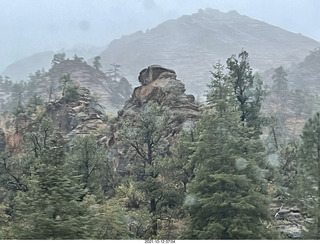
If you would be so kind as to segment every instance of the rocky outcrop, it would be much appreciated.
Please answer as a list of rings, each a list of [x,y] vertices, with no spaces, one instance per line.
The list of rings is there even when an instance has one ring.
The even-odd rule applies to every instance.
[[[17,87],[22,90],[19,98],[22,105],[26,105],[31,97],[36,93],[46,102],[51,102],[58,101],[62,96],[62,91],[60,81],[63,76],[70,76],[71,81],[80,87],[84,87],[90,90],[92,96],[96,96],[95,97],[105,113],[117,114],[117,111],[122,108],[125,102],[130,96],[132,92],[132,88],[128,81],[125,77],[122,77],[117,73],[116,77],[114,74],[108,76],[107,74],[89,65],[80,58],[72,60],[65,60],[54,63],[48,72],[42,71],[38,71],[30,76],[28,85]],[[12,85],[7,86],[3,83],[0,83],[0,113],[6,110],[9,110],[18,105],[16,91],[15,96],[13,91],[18,89]]]
[[[119,109],[124,105],[125,101],[129,98],[132,91],[131,86],[127,80],[123,76],[119,81],[111,78],[101,71],[94,68],[86,63],[82,61],[76,60],[65,60],[55,65],[54,64],[47,74],[45,85],[39,89],[38,88],[38,93],[44,94],[48,94],[48,87],[53,86],[53,90],[55,90],[59,95],[59,82],[60,78],[64,75],[70,75],[72,81],[73,81],[78,85],[85,88],[89,89],[92,95],[95,96],[98,102],[106,113],[110,112],[111,113],[116,114]]]
[[[160,105],[167,106],[174,115],[179,115],[191,120],[199,118],[199,105],[195,103],[195,99],[193,95],[185,94],[185,85],[181,81],[176,79],[177,77],[175,71],[157,65],[153,65],[141,71],[138,79],[141,84],[141,86],[135,88],[131,97],[125,104],[124,108],[119,113],[120,117],[123,116],[125,117],[128,113],[137,112],[149,101],[157,102]]]
[[[131,98],[126,103],[122,110],[118,114],[113,129],[110,133],[106,144],[114,153],[114,164],[116,165],[118,172],[127,173],[127,158],[131,156],[125,154],[123,148],[119,145],[117,136],[122,129],[124,123],[129,120],[134,120],[135,116],[139,115],[142,111],[145,105],[150,101],[157,103],[158,105],[166,107],[171,113],[174,119],[172,124],[174,127],[174,133],[169,136],[168,140],[174,143],[174,136],[184,128],[188,128],[192,127],[194,122],[197,121],[200,115],[200,110],[199,106],[195,101],[194,96],[185,94],[185,86],[179,79],[178,81],[175,71],[157,65],[153,65],[141,71],[138,79],[140,80],[141,86],[135,88]]]
[[[271,206],[270,209],[273,214],[274,222],[275,227],[284,238],[289,239],[300,239],[302,234],[302,230],[304,222],[304,220],[302,216],[298,207],[293,205],[286,205],[282,203],[278,202],[274,202]]]
[[[80,96],[78,100],[74,102],[70,103],[65,103],[63,99],[56,102],[49,103],[46,113],[51,119],[60,129],[66,136],[64,137],[68,140],[74,139],[73,138],[78,135],[86,135],[91,133],[96,134],[101,129],[105,127],[104,121],[102,121],[104,114],[101,108],[96,99],[92,98],[88,89],[82,87],[79,91]]]
[[[24,141],[24,134],[33,130],[33,125],[45,117],[50,118],[55,126],[60,129],[63,134],[68,141],[79,135],[95,134],[99,137],[98,135],[101,130],[107,126],[103,121],[104,114],[96,99],[91,96],[89,90],[83,87],[79,89],[79,98],[73,102],[66,102],[64,98],[62,98],[57,101],[48,103],[39,114],[34,114],[20,113],[16,115],[10,112],[3,113],[0,118],[0,151],[8,150],[14,155],[16,155],[23,151]]]

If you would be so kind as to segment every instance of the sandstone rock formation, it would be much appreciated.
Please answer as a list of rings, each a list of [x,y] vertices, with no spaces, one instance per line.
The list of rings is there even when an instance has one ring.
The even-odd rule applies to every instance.
[[[65,135],[65,139],[69,140],[73,139],[76,135],[86,135],[91,133],[96,134],[101,129],[105,127],[104,121],[102,121],[104,114],[101,110],[100,106],[95,99],[90,96],[90,91],[87,89],[82,87],[79,92],[80,96],[78,100],[74,102],[70,103],[64,103],[63,99],[56,102],[49,103],[46,113],[50,119],[54,122]]]
[[[58,101],[62,95],[60,84],[59,82],[62,77],[66,75],[70,75],[70,79],[77,85],[89,89],[92,96],[95,96],[102,109],[106,113],[111,113],[116,114],[119,109],[121,109],[125,102],[129,98],[132,91],[132,88],[128,81],[125,77],[112,77],[107,75],[103,72],[94,68],[86,63],[80,58],[73,60],[65,60],[55,63],[48,72],[42,71],[38,71],[34,73],[26,85],[15,87],[18,84],[11,85],[8,87],[0,83],[0,113],[10,109],[18,104],[17,91],[13,92],[14,88],[22,89],[22,92],[20,91],[19,99],[22,105],[26,105],[35,92],[46,102]]]
[[[129,98],[131,91],[131,86],[127,80],[123,76],[119,81],[112,79],[105,74],[101,71],[94,68],[84,62],[75,60],[65,60],[60,63],[54,65],[49,71],[47,77],[47,82],[39,89],[37,91],[43,94],[48,94],[48,86],[53,85],[53,89],[58,92],[59,81],[62,76],[69,74],[72,80],[77,84],[90,90],[91,94],[96,97],[98,102],[106,113],[110,112],[115,114],[121,108],[125,102]]]
[[[80,97],[75,101],[66,103],[63,98],[57,101],[48,103],[42,112],[38,115],[34,114],[29,115],[26,113],[19,113],[17,116],[10,112],[3,113],[0,117],[0,147],[1,151],[7,150],[16,155],[23,151],[22,150],[25,143],[24,138],[25,133],[32,131],[33,125],[43,118],[46,117],[51,119],[56,127],[60,129],[66,140],[70,140],[79,135],[93,134],[98,135],[102,129],[106,127],[106,125],[103,121],[104,114],[96,100],[90,95],[90,91],[83,87],[79,89]]]
[[[126,103],[122,110],[118,112],[118,117],[115,119],[116,123],[114,124],[113,129],[108,136],[107,145],[114,153],[116,166],[118,171],[125,173],[128,171],[127,166],[127,157],[131,156],[124,154],[124,150],[118,142],[118,135],[121,131],[124,123],[129,120],[134,120],[134,117],[142,113],[144,107],[150,100],[161,106],[168,108],[174,118],[174,127],[175,134],[183,129],[192,127],[194,122],[197,121],[200,115],[200,107],[195,101],[194,96],[185,94],[185,86],[181,81],[176,79],[177,76],[175,71],[157,65],[153,65],[141,71],[138,79],[140,80],[141,86],[135,88],[131,98]],[[174,135],[172,134],[169,139],[172,143],[174,140]]]
[[[153,65],[141,71],[138,79],[141,84],[141,86],[135,88],[131,97],[125,104],[124,108],[119,113],[120,117],[125,117],[128,113],[137,112],[149,101],[153,101],[161,105],[167,106],[173,114],[182,116],[185,118],[193,120],[199,116],[199,105],[195,103],[195,99],[193,95],[185,94],[185,85],[181,81],[176,79],[177,76],[175,71],[157,65]]]

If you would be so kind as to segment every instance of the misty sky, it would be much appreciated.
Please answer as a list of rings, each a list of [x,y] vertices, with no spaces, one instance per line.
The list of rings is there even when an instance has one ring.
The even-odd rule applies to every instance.
[[[197,12],[201,8],[213,8],[224,12],[235,10],[254,19],[258,19],[296,33],[301,33],[320,42],[320,0],[314,0],[0,0],[0,73],[11,63],[16,60],[40,51],[56,51],[64,48],[68,49],[81,44],[87,44],[99,46],[105,46],[113,39],[141,30],[151,29],[166,20]]]

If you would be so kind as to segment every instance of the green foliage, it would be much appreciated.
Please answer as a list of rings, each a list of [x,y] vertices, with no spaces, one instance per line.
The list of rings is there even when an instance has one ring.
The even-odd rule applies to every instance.
[[[73,58],[73,60],[77,62],[82,63],[84,62],[84,58],[80,57],[79,57],[75,54]]]
[[[37,112],[44,104],[44,102],[38,94],[34,93],[32,97],[29,100],[27,105],[26,106],[27,113],[30,115],[33,114],[37,113]]]
[[[219,67],[213,75],[210,94],[218,94],[218,96],[208,95],[209,102],[212,106],[203,116],[197,124],[199,136],[195,144],[195,151],[189,159],[197,166],[194,179],[187,185],[187,192],[193,200],[189,199],[186,205],[190,215],[187,227],[180,237],[190,239],[265,239],[272,238],[272,232],[266,227],[269,220],[269,212],[265,207],[269,202],[267,195],[267,187],[265,175],[266,160],[264,154],[264,149],[260,141],[251,137],[249,128],[242,126],[239,117],[240,112],[243,116],[243,111],[235,109],[233,100],[230,94],[229,84],[220,82],[221,69]],[[235,86],[234,89],[242,89]]]
[[[119,188],[120,195],[128,208],[131,209],[131,217],[136,219],[137,223],[134,228],[138,238],[159,238],[163,236],[170,236],[173,222],[179,213],[178,208],[182,204],[183,185],[176,185],[174,180],[166,175],[169,166],[166,157],[169,153],[169,136],[172,132],[174,119],[167,109],[160,106],[153,102],[148,102],[139,114],[136,115],[125,123],[120,136],[121,140],[128,156],[131,176],[129,182]],[[139,218],[135,217],[137,207],[144,218]]]
[[[65,160],[64,145],[63,140],[58,133],[53,133],[49,138],[40,157],[34,158],[34,162],[30,170],[30,175],[26,176],[24,180],[28,188],[28,191],[18,193],[14,200],[13,220],[8,227],[8,237],[12,236],[15,239],[91,239],[95,233],[95,210],[89,207],[85,201],[81,201],[85,193],[78,181],[78,176],[74,174],[73,170]]]
[[[55,54],[52,61],[52,65],[58,64],[65,60],[66,54],[64,53],[59,53]]]
[[[228,82],[228,78],[224,73],[224,67],[218,62],[217,64],[213,66],[214,70],[214,72],[211,71],[212,78],[211,79],[211,84],[208,85],[209,91],[207,95],[207,102],[210,106],[215,108],[220,117],[224,116],[226,113],[228,108],[229,109],[233,110],[237,107],[236,101],[236,97],[233,93],[233,88],[230,82]]]
[[[261,121],[259,112],[260,112],[262,102],[265,95],[263,89],[262,91],[263,84],[261,80],[256,80],[253,75],[248,59],[249,55],[246,51],[242,51],[238,56],[238,60],[235,55],[227,60],[228,80],[232,85],[238,101],[239,105],[239,111],[241,111],[241,121],[247,122],[247,126],[254,128],[257,137],[261,133]]]
[[[294,201],[294,193],[298,187],[297,185],[298,183],[297,170],[298,172],[298,152],[299,142],[292,139],[282,146],[279,151],[279,162],[280,164],[278,168],[278,178],[276,178],[276,184],[279,188],[279,192],[283,197]]]
[[[312,219],[312,221],[306,219],[305,224],[306,230],[304,233],[304,238],[309,239],[320,239],[320,113],[316,113],[312,119],[311,117],[305,125],[301,136],[302,142],[299,148],[298,185],[298,196],[301,203],[301,208],[304,214],[308,217]]]
[[[118,179],[114,170],[113,163],[110,158],[110,156],[104,145],[99,143],[95,137],[91,135],[86,136],[79,136],[75,138],[72,142],[73,145],[70,154],[70,159],[74,169],[77,171],[77,174],[82,176],[81,181],[83,188],[96,196],[99,202],[104,201],[105,196],[111,197],[115,194],[114,190],[118,183]]]
[[[79,97],[79,93],[78,90],[79,86],[73,83],[72,83],[68,85],[65,90],[65,96],[64,96],[67,102],[72,102],[76,101]]]
[[[99,224],[97,239],[106,240],[111,240],[109,239],[118,240],[125,240],[129,239],[132,234],[128,227],[129,217],[125,211],[124,207],[119,206],[118,202],[114,201],[115,200],[110,200],[104,204],[99,206],[99,211],[100,215],[98,220]]]
[[[272,89],[277,93],[281,95],[285,95],[288,91],[288,81],[286,77],[287,77],[287,73],[285,71],[282,66],[280,66],[274,70],[274,75],[273,73],[272,78],[274,82]]]
[[[121,65],[117,64],[109,64],[113,67],[106,72],[106,74],[113,80],[111,81],[116,81],[120,78],[120,74],[119,73]]]
[[[192,128],[189,130],[183,130],[179,135],[179,140],[177,144],[171,148],[171,155],[168,159],[167,163],[164,168],[166,177],[170,178],[177,186],[183,184],[183,189],[185,193],[188,185],[193,179],[195,175],[194,171],[198,163],[190,160],[190,156],[194,153],[195,149],[195,138],[196,136],[194,131]]]
[[[101,56],[96,56],[95,58],[94,56],[93,66],[96,70],[100,70],[102,67],[101,62],[100,64]]]
[[[62,96],[66,101],[67,102],[71,102],[76,101],[79,97],[79,95],[78,90],[79,86],[75,84],[72,80],[69,74],[62,76],[59,81],[60,85],[60,88],[62,92]]]

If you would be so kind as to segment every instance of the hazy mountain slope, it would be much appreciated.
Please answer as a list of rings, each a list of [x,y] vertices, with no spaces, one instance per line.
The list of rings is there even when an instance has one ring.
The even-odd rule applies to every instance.
[[[317,49],[310,53],[304,60],[304,61],[290,68],[288,72],[288,80],[291,81],[291,87],[305,90],[304,89],[314,94],[320,95],[320,49]]]
[[[42,68],[47,69],[49,68],[53,57],[54,53],[53,51],[47,51],[45,52],[40,52],[24,58],[15,62],[14,62],[6,67],[6,69],[2,72],[3,76],[8,76],[14,81],[26,80],[29,74],[38,70],[41,70]]]
[[[183,16],[175,20],[169,20],[146,32],[138,32],[113,41],[109,45],[105,51],[101,53],[103,69],[111,63],[120,64],[123,73],[130,80],[136,80],[136,74],[144,67],[153,64],[157,64],[173,68],[185,82],[187,90],[195,94],[206,89],[205,84],[210,80],[209,71],[213,64],[220,60],[224,63],[226,59],[233,54],[238,54],[243,48],[250,53],[250,63],[254,69],[264,70],[284,64],[298,63],[314,48],[320,46],[320,43],[300,34],[295,34],[268,24],[239,14],[235,11],[224,13],[217,10],[207,9],[189,16]]]
[[[60,53],[64,52],[67,57],[74,57],[75,53],[79,57],[84,58],[86,60],[94,56],[96,56],[106,48],[104,47],[100,47],[88,45],[77,45],[70,49],[66,49],[60,50],[56,52],[51,51],[41,52],[37,53],[16,61],[6,67],[2,74],[4,76],[8,76],[14,81],[27,80],[29,74],[34,72],[43,68],[46,70],[50,68],[53,57],[55,53]]]

